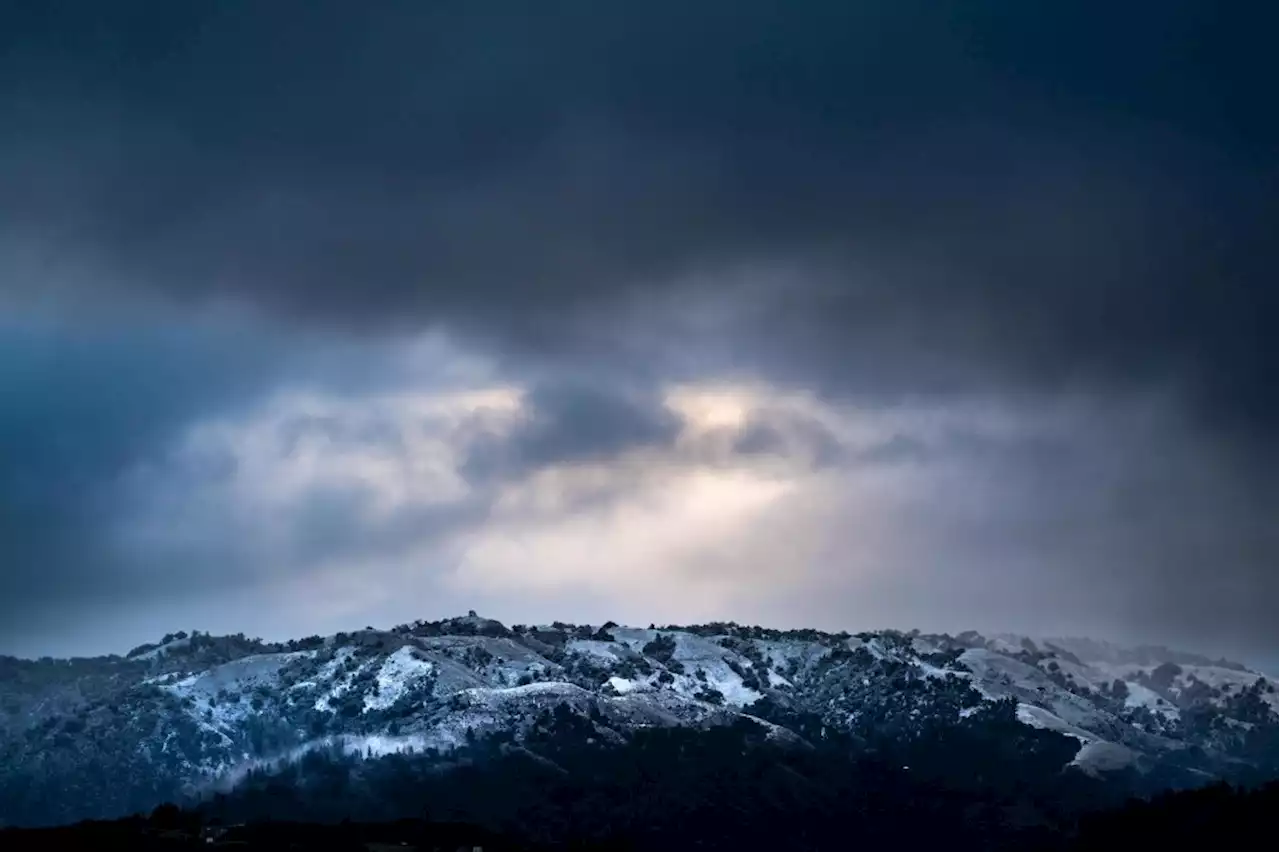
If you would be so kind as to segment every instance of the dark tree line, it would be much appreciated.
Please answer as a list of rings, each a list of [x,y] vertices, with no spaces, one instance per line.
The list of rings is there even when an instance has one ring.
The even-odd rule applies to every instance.
[[[871,741],[832,729],[819,718],[774,709],[777,719],[806,738],[808,745],[782,744],[772,739],[769,728],[748,720],[704,730],[684,728],[645,728],[623,744],[606,744],[598,736],[595,720],[562,706],[544,713],[526,739],[470,739],[462,750],[443,758],[396,754],[371,761],[337,751],[315,752],[280,772],[254,772],[238,790],[200,804],[201,814],[225,820],[380,821],[411,817],[470,824],[533,844],[591,843],[610,848],[798,849],[844,848],[855,835],[859,845],[919,848],[937,843],[951,850],[1059,849],[1079,834],[1081,814],[1124,803],[1126,790],[1062,768],[1077,747],[1066,738],[1019,724],[1013,708],[1002,705],[967,724],[929,727],[913,740]]]

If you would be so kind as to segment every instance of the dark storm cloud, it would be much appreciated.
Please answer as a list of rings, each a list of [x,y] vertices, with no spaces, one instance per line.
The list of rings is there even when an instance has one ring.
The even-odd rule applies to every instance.
[[[670,443],[680,430],[680,418],[662,407],[659,399],[650,394],[595,388],[584,384],[536,387],[528,396],[531,414],[510,443],[517,454],[531,467],[540,467],[550,463],[597,457],[609,457],[633,446]]]
[[[1219,508],[1202,507],[1203,540],[1238,550],[1224,571],[1241,587],[1269,588],[1275,550],[1250,530],[1271,517],[1272,347],[1275,151],[1270,119],[1269,10],[1194,2],[1117,6],[1099,3],[733,2],[414,3],[44,3],[0,12],[0,250],[40,262],[71,259],[97,273],[57,280],[1,271],[0,304],[94,304],[123,297],[183,304],[245,303],[285,330],[326,328],[370,336],[442,325],[499,355],[510,372],[535,377],[534,415],[508,447],[477,451],[472,469],[527,467],[669,438],[671,425],[650,399],[559,389],[563,371],[590,368],[625,383],[745,371],[874,404],[977,394],[1014,401],[1066,391],[1104,400],[1156,389],[1177,400],[1151,446],[1213,460],[1221,469]],[[21,548],[55,548],[103,525],[97,487],[49,486],[79,476],[96,483],[180,425],[222,405],[214,390],[244,379],[234,358],[206,382],[182,354],[137,365],[143,386],[119,406],[99,373],[21,389],[17,447],[33,446],[0,474],[0,486],[23,495],[12,534]],[[83,391],[120,417],[72,449],[39,449]],[[1151,508],[1148,567],[1183,563],[1159,545],[1158,529],[1180,515],[1145,489],[1191,489],[1196,478],[1157,482],[1136,473],[1126,481]],[[1191,565],[1132,581],[1168,589],[1158,608],[1174,631],[1198,592]],[[1241,642],[1270,644],[1276,622],[1264,614],[1242,619]],[[780,432],[756,423],[746,449],[777,447]],[[929,457],[906,437],[886,455]],[[318,517],[340,518],[335,501],[317,504]],[[1024,448],[1027,471],[1049,448]],[[953,447],[989,460],[989,446]]]
[[[1157,431],[1149,419],[1112,417],[1053,439],[994,441],[953,434],[940,441],[933,452],[959,460],[972,473],[933,497],[927,544],[913,553],[917,569],[905,569],[902,583],[941,583],[937,591],[993,629],[1002,624],[1033,633],[1050,623],[1073,624],[1087,632],[1109,632],[1133,643],[1144,635],[1170,635],[1183,644],[1235,655],[1268,652],[1275,642],[1277,575],[1266,558],[1274,555],[1274,521],[1271,512],[1258,510],[1272,500],[1271,487],[1244,479],[1228,458],[1210,451],[1186,452],[1197,445],[1174,431]],[[944,552],[954,570],[932,577],[929,567]]]
[[[736,434],[733,444],[733,452],[748,456],[780,456],[799,455],[804,457],[815,467],[824,467],[838,462],[845,454],[840,440],[818,421],[784,412],[772,412],[766,411],[752,416]]]
[[[0,505],[0,530],[4,567],[0,575],[0,633],[11,631],[51,603],[100,598],[109,594],[120,578],[105,536],[122,511],[117,486],[133,467],[151,458],[192,420],[210,412],[229,413],[261,391],[273,359],[269,350],[246,346],[244,341],[188,329],[60,327],[49,323],[0,320]]]
[[[512,432],[499,436],[480,433],[473,441],[463,468],[463,473],[476,482],[492,481],[497,477],[511,478],[522,473],[557,464],[605,460],[631,449],[646,446],[670,447],[681,429],[680,419],[662,405],[661,400],[650,390],[620,387],[604,387],[589,381],[571,380],[554,384],[542,384],[532,389],[525,397],[526,411]]]
[[[1258,25],[1190,1],[1148,9],[1054,3],[1012,10],[1001,4],[791,4],[758,2],[682,4],[565,3],[535,14],[520,4],[382,4],[363,12],[344,4],[47,5],[8,22],[7,97],[18,108],[4,136],[7,226],[34,239],[80,246],[166,294],[247,299],[281,315],[347,325],[449,321],[510,345],[553,351],[601,345],[574,317],[721,264],[775,258],[819,266],[823,286],[804,281],[742,332],[751,341],[731,354],[738,361],[797,362],[796,371],[840,384],[950,388],[988,381],[1126,383],[1136,378],[1182,382],[1201,409],[1242,435],[1270,433],[1270,370],[1255,356],[1270,343],[1273,144],[1256,104],[1269,98]]]
[[[888,440],[865,449],[859,453],[859,459],[865,462],[893,464],[908,461],[918,461],[927,457],[928,449],[921,441],[901,435],[896,435]]]
[[[0,318],[0,548],[0,648],[14,636],[62,617],[78,617],[123,603],[181,598],[245,582],[260,566],[227,507],[208,499],[237,472],[235,457],[215,453],[184,457],[177,451],[188,428],[208,418],[232,419],[247,416],[280,385],[320,386],[353,396],[404,383],[406,376],[377,346],[360,347],[304,335],[283,335],[255,324],[109,311],[96,322],[82,316],[68,321],[41,311],[15,312]],[[295,517],[277,519],[289,531],[296,553],[310,556],[329,546],[336,556],[353,552],[360,536],[375,534],[389,552],[414,533],[445,526],[445,512],[400,513],[371,526],[358,524],[337,510],[358,503],[358,493],[318,492],[297,508]],[[140,548],[121,538],[121,529],[158,503],[195,512],[171,517],[173,528],[198,527],[195,537],[176,547],[152,542]],[[278,442],[283,455],[304,426],[332,440],[386,445],[396,435],[376,423],[360,426],[322,420],[307,424],[283,423]],[[451,520],[461,520],[464,507],[451,507]]]

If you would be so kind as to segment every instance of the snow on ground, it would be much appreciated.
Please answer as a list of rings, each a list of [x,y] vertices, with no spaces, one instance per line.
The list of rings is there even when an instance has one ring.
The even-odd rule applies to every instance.
[[[782,670],[793,664],[801,671],[809,669],[830,650],[818,643],[799,640],[752,640],[759,649],[771,668]]]
[[[378,686],[376,694],[365,695],[364,711],[385,709],[391,706],[407,691],[435,672],[437,666],[420,656],[421,652],[413,646],[406,645],[386,657],[379,670],[376,679]]]
[[[656,725],[664,726],[699,723],[718,712],[731,712],[670,690],[646,692],[632,692],[621,696],[601,699],[598,706],[605,714],[625,725],[646,727]]]
[[[972,648],[965,651],[959,659],[973,671],[971,683],[985,697],[996,700],[1012,696],[1022,704],[1038,707],[1074,729],[1110,731],[1118,724],[1114,717],[1098,709],[1090,700],[1065,690],[1053,682],[1042,669],[985,648]]]
[[[911,643],[911,648],[914,653],[922,655],[936,653],[941,649],[937,644],[922,637],[917,636],[912,638]]]
[[[1145,707],[1152,712],[1170,719],[1177,719],[1180,715],[1179,710],[1154,691],[1136,682],[1127,682],[1126,686],[1128,691],[1124,703],[1127,708]]]
[[[671,689],[688,698],[706,687],[720,690],[728,704],[739,706],[749,705],[761,697],[761,693],[745,686],[741,678],[725,661],[731,660],[745,671],[753,667],[750,660],[724,647],[718,640],[724,637],[705,637],[682,631],[617,627],[610,630],[616,643],[604,643],[591,640],[571,640],[568,648],[579,653],[588,653],[610,661],[625,658],[625,653],[620,654],[619,644],[637,652],[660,634],[671,637],[675,642],[673,658],[684,667],[686,675],[677,677]],[[747,640],[757,647],[768,664],[770,687],[791,687],[791,681],[778,672],[793,663],[800,671],[809,668],[830,650],[817,643],[800,640],[756,640]],[[705,682],[695,676],[699,668],[705,673]]]
[[[1190,685],[1192,678],[1215,688],[1237,694],[1252,686],[1260,676],[1270,688],[1262,691],[1261,698],[1270,708],[1272,712],[1280,712],[1280,693],[1275,679],[1253,671],[1243,671],[1222,666],[1204,665],[1180,665],[1181,672],[1173,679],[1170,692],[1175,697]],[[1157,665],[1116,664],[1103,662],[1089,664],[1094,668],[1110,676],[1128,682],[1131,690],[1135,687],[1134,679],[1139,673],[1149,675],[1156,669]]]
[[[1095,740],[1084,744],[1071,763],[1087,772],[1093,774],[1121,769],[1132,764],[1136,758],[1135,752],[1124,746],[1100,740]]]
[[[985,648],[971,648],[965,650],[958,660],[970,669],[974,688],[987,699],[998,700],[1011,693],[1009,687],[1014,685],[1016,672],[1009,672],[1009,664],[1014,664],[1024,669],[1031,668]]]
[[[1039,728],[1061,734],[1079,740],[1083,747],[1075,754],[1075,760],[1080,760],[1080,755],[1090,744],[1104,741],[1085,730],[1078,728],[1046,710],[1042,707],[1030,704],[1018,704],[1018,720],[1025,725],[1029,725],[1033,728]]]
[[[590,657],[608,664],[614,664],[631,656],[627,645],[608,641],[588,639],[573,639],[566,642],[565,649],[567,653],[575,654]]]
[[[555,679],[561,667],[508,638],[476,636],[419,637],[388,654],[364,659],[352,671],[355,648],[342,647],[307,680],[289,687],[316,689],[315,707],[331,711],[334,699],[349,691],[357,674],[376,677],[377,689],[363,696],[364,710],[386,709],[426,678],[434,680],[436,697],[463,696],[466,705],[435,724],[420,719],[421,730],[397,737],[345,737],[340,743],[344,749],[379,755],[410,749],[449,749],[465,741],[468,727],[481,731],[509,724],[543,707],[566,701],[582,712],[588,705],[630,725],[689,724],[729,715],[761,698],[761,692],[747,687],[738,671],[753,670],[752,660],[721,644],[722,637],[707,637],[687,632],[611,627],[615,641],[569,639],[565,652],[597,661],[606,671],[633,657],[660,633],[674,640],[672,659],[684,669],[668,687],[657,684],[657,673],[629,678],[616,674],[606,680],[608,696]],[[1045,659],[1033,666],[1010,655],[1026,650],[1022,637],[1002,635],[983,647],[966,649],[959,659],[970,671],[952,672],[917,658],[937,650],[933,642],[914,637],[909,650],[879,636],[848,640],[849,648],[862,648],[876,658],[908,661],[923,677],[963,676],[987,699],[1015,698],[1020,722],[1073,737],[1083,744],[1074,763],[1095,772],[1131,763],[1134,753],[1118,742],[1134,743],[1132,729],[1089,700],[1054,683],[1062,675],[1084,688],[1109,691],[1115,678],[1127,682],[1126,707],[1143,707],[1174,720],[1179,710],[1157,692],[1132,680],[1136,672],[1150,673],[1155,667],[1102,662],[1083,664],[1062,658]],[[224,690],[241,695],[258,684],[279,685],[281,668],[295,658],[316,656],[314,651],[253,655],[188,676],[170,674],[146,679],[188,701],[189,712],[202,728],[220,734],[225,744],[252,711],[248,696],[236,701],[216,697]],[[769,664],[768,685],[789,688],[792,682],[779,671],[798,672],[800,678],[832,649],[819,641],[746,639]],[[1259,675],[1221,666],[1187,664],[1173,681],[1173,693],[1186,688],[1193,677],[1207,685],[1236,692],[1251,686]],[[722,694],[725,707],[698,697],[711,689]],[[1273,689],[1262,696],[1275,710],[1278,696]],[[531,684],[515,685],[528,673],[540,678]]]
[[[753,715],[742,713],[740,717],[756,723],[767,730],[766,738],[770,740],[795,743],[802,743],[803,739],[797,734],[787,728]]]
[[[1051,684],[1045,688],[1046,704],[1053,713],[1072,725],[1096,731],[1114,731],[1121,723],[1111,714],[1098,708],[1090,699],[1056,688]]]
[[[707,672],[709,684],[723,695],[727,704],[735,706],[747,706],[759,700],[763,696],[760,692],[745,686],[741,677],[726,665],[721,668],[715,667]]]
[[[141,683],[145,684],[160,685],[171,684],[183,678],[182,672],[168,672],[142,679]]]
[[[182,680],[188,690],[195,692],[215,693],[223,689],[234,691],[261,683],[273,685],[278,682],[278,674],[281,668],[295,659],[312,656],[315,652],[307,651],[284,653],[256,654],[218,665]]]
[[[687,674],[677,675],[670,688],[677,694],[684,697],[697,700],[697,695],[706,690],[716,690],[722,695],[726,704],[734,706],[745,706],[757,701],[762,694],[745,686],[740,677],[721,661],[718,665],[705,661],[694,667],[687,667]],[[699,678],[697,674],[700,669],[705,678]]]
[[[316,680],[320,682],[328,681],[332,680],[346,663],[349,658],[354,655],[356,649],[349,647],[344,647],[337,650],[331,659],[322,665],[316,676]]]
[[[655,629],[650,629],[623,627],[610,628],[610,634],[614,636],[615,641],[625,645],[633,651],[641,652],[644,645],[653,640],[660,633],[669,634],[675,631],[662,631]]]
[[[1020,703],[1017,708],[1017,718],[1023,723],[1029,726],[1054,731],[1077,739],[1081,742],[1086,744],[1095,741],[1096,737],[1085,731],[1072,725],[1044,708],[1028,704]]]
[[[1177,707],[1152,690],[1133,680],[1118,676],[1110,665],[1082,664],[1056,657],[1049,660],[1044,660],[1039,663],[1039,667],[1047,670],[1051,662],[1056,664],[1059,672],[1073,682],[1080,685],[1100,692],[1109,693],[1115,680],[1120,679],[1127,687],[1127,696],[1124,703],[1127,708],[1145,707],[1154,713],[1169,719],[1177,719],[1180,715]]]
[[[684,668],[684,674],[676,675],[670,689],[678,695],[690,699],[707,688],[722,693],[727,704],[743,707],[759,699],[762,693],[745,686],[741,677],[726,661],[731,660],[744,671],[752,667],[751,661],[727,649],[716,640],[720,637],[705,637],[682,631],[666,631],[620,627],[609,630],[616,640],[612,642],[593,640],[570,640],[565,647],[569,652],[588,656],[610,664],[629,658],[631,652],[642,653],[643,647],[660,634],[671,637],[676,646],[671,657]],[[622,695],[653,688],[652,678],[630,680],[615,676],[608,681]],[[771,673],[771,679],[775,685],[789,683],[786,679]],[[767,648],[762,648],[772,664],[776,665]],[[785,643],[789,645],[802,645],[810,643]],[[758,642],[761,647],[770,643]]]
[[[299,652],[253,655],[175,680],[171,679],[149,679],[180,700],[190,701],[188,713],[202,729],[219,735],[225,745],[231,743],[226,733],[242,723],[245,718],[253,712],[249,697],[243,694],[245,690],[257,685],[278,686],[278,671],[289,662],[300,657],[311,656],[313,652]],[[229,697],[217,698],[224,690],[229,693]]]
[[[323,665],[313,681],[318,684],[329,683],[328,690],[315,699],[314,708],[323,711],[333,711],[332,700],[341,696],[351,687],[351,680],[353,675],[360,670],[344,675],[346,661],[354,654],[354,649],[349,647],[343,647],[336,652],[334,658]]]
[[[1193,677],[1209,686],[1221,689],[1228,688],[1234,693],[1239,693],[1252,686],[1261,676],[1272,689],[1262,691],[1262,699],[1275,713],[1280,707],[1280,696],[1277,692],[1275,679],[1266,677],[1255,672],[1237,670],[1219,666],[1187,665],[1182,667],[1182,673],[1174,680],[1177,686],[1185,688]]]
[[[419,637],[415,641],[437,665],[439,678],[437,693],[449,693],[465,688],[481,685],[500,687],[516,685],[525,676],[542,679],[559,671],[560,667],[529,648],[505,637],[470,636],[444,636],[440,637]],[[490,658],[481,665],[474,657],[482,652]]]
[[[459,692],[476,703],[499,703],[537,698],[579,698],[588,697],[592,694],[571,682],[546,681],[511,687],[472,687]]]
[[[793,686],[792,682],[785,677],[771,669],[766,673],[768,674],[769,686],[776,688],[781,687],[788,688]]]
[[[884,646],[877,636],[865,641],[856,637],[852,637],[847,642],[848,647],[852,650],[864,649],[874,658],[878,660],[892,659],[892,655],[887,652]]]
[[[745,687],[741,677],[731,668],[726,660],[731,659],[744,671],[751,666],[751,662],[721,645],[715,638],[704,637],[682,631],[643,630],[631,628],[612,628],[611,632],[616,641],[611,643],[593,640],[571,640],[567,646],[570,651],[589,655],[611,663],[628,657],[626,649],[638,651],[660,633],[671,637],[676,642],[672,658],[684,668],[685,674],[677,675],[671,689],[681,696],[692,698],[704,689],[718,689],[728,704],[742,706],[752,703],[761,697],[761,692]],[[619,681],[614,687],[621,693],[634,691],[647,681],[630,681],[614,677],[610,682]]]
[[[129,658],[130,660],[137,661],[152,660],[189,646],[191,641],[190,637],[186,637],[181,639],[172,640],[149,651],[138,654]]]
[[[727,660],[731,659],[744,670],[751,665],[749,660],[725,648],[716,641],[691,634],[675,634],[676,646],[673,658],[681,663],[686,673],[677,677],[673,686],[677,692],[692,697],[704,688],[717,689],[729,705],[744,706],[752,703],[761,697],[761,693],[745,686],[741,676],[729,666]]]
[[[607,684],[613,688],[618,694],[623,695],[635,692],[641,692],[650,690],[654,688],[652,678],[648,677],[640,679],[628,679],[616,676],[608,678]]]
[[[1116,678],[1106,671],[1087,665],[1080,664],[1064,658],[1056,657],[1040,661],[1038,666],[1048,671],[1051,663],[1056,666],[1059,672],[1064,676],[1083,686],[1087,686],[1094,689],[1109,689],[1112,683]]]
[[[956,676],[965,679],[973,680],[971,672],[955,671],[941,668],[926,661],[917,659],[910,660],[919,670],[924,677],[945,679],[948,676]]]
[[[232,740],[226,733],[241,724],[251,711],[249,699],[216,701],[216,689],[207,688],[208,673],[198,673],[168,684],[163,683],[160,687],[188,705],[188,713],[200,729],[217,735],[223,745],[230,745]]]

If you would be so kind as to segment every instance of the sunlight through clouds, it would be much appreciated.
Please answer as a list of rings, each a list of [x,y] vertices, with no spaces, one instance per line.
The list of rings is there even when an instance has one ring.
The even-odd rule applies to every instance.
[[[539,512],[530,517],[516,510],[524,497],[519,486],[509,500],[500,501],[486,526],[471,537],[455,580],[458,584],[486,589],[553,591],[582,585],[624,600],[637,594],[659,606],[669,580],[688,582],[684,594],[709,595],[718,584],[699,579],[696,562],[713,551],[730,545],[795,491],[800,484],[761,477],[748,471],[669,470],[635,481],[622,493],[569,514]],[[574,476],[553,476],[555,490],[573,490]],[[525,484],[532,489],[546,488],[545,479]]]

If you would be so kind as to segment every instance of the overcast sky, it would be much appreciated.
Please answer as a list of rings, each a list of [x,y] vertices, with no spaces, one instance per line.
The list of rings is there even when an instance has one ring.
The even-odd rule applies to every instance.
[[[190,628],[282,638],[477,611],[507,621],[736,622],[842,629],[1004,630],[1161,643],[1274,665],[1277,634],[1275,431],[1276,190],[1274,4],[731,0],[616,2],[51,2],[4,5],[0,30],[0,654],[107,653]]]

